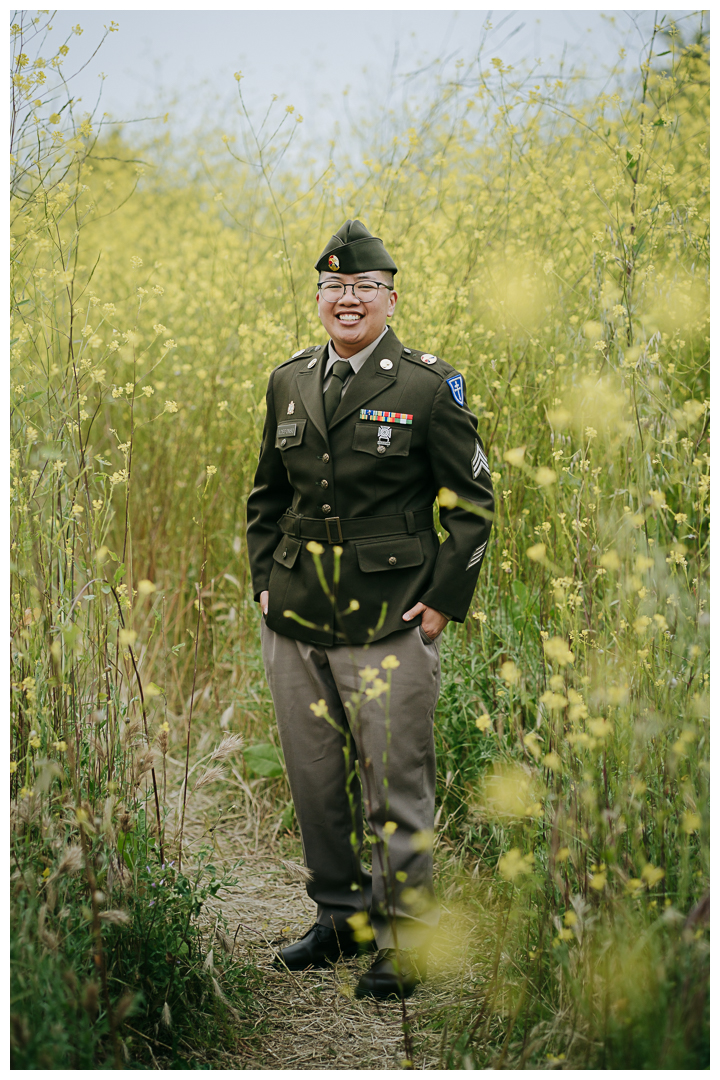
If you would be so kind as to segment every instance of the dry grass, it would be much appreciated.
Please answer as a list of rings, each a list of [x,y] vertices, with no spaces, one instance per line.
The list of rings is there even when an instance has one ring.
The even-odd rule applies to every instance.
[[[327,969],[305,973],[277,972],[271,964],[274,951],[300,937],[315,920],[315,906],[308,896],[299,874],[286,864],[301,860],[298,841],[289,837],[273,839],[274,823],[271,817],[261,824],[242,813],[217,825],[217,794],[203,792],[195,798],[186,831],[188,850],[198,847],[212,833],[218,866],[230,867],[241,859],[237,886],[222,890],[215,901],[208,903],[204,915],[208,933],[215,933],[218,945],[237,959],[253,964],[262,974],[262,986],[254,992],[258,1016],[256,1027],[263,1031],[233,1067],[263,1069],[400,1069],[405,1055],[400,1002],[359,1001],[354,998],[355,983],[371,959],[350,960]],[[459,969],[457,940],[450,941],[446,915],[430,954],[428,979],[407,1002],[413,1041],[413,1060],[415,1069],[439,1069],[441,1032],[430,1030],[428,1024],[434,1013],[446,1013],[457,999],[459,984],[471,974],[467,960]],[[218,915],[224,917],[228,930],[219,930]],[[453,932],[457,935],[456,912],[452,912]]]

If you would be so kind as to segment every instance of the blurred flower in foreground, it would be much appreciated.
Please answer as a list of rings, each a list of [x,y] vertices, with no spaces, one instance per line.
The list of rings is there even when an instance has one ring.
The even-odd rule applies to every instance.
[[[530,873],[533,868],[534,857],[532,852],[522,855],[521,851],[517,848],[513,848],[499,859],[498,868],[500,875],[507,880],[514,882],[519,875]]]

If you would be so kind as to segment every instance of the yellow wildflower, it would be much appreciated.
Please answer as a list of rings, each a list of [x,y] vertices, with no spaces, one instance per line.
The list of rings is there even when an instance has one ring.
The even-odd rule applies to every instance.
[[[519,875],[530,873],[533,867],[534,857],[532,852],[523,855],[518,848],[513,848],[504,855],[500,857],[498,864],[498,869],[501,876],[507,880],[514,882]]]
[[[514,686],[518,684],[520,680],[520,672],[514,661],[507,661],[502,664],[500,671],[501,678],[509,685]]]
[[[504,451],[503,457],[505,461],[514,466],[519,467],[523,465],[525,455],[526,447],[525,445]]]
[[[535,475],[535,480],[538,485],[542,487],[548,487],[557,481],[557,473],[552,469],[543,466],[537,469]]]
[[[653,888],[665,875],[665,871],[648,862],[643,868],[641,875],[642,880],[647,883],[648,888]]]
[[[556,661],[560,666],[564,666],[568,664],[572,664],[574,660],[574,655],[570,650],[568,644],[561,637],[553,637],[544,642],[544,648],[545,654],[548,659]]]

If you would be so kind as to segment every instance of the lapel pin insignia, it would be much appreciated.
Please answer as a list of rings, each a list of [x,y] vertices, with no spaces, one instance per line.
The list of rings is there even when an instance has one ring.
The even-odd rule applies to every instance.
[[[287,407],[287,415],[291,415],[294,414],[295,410],[295,405],[294,401],[290,401],[290,402]]]
[[[380,362],[380,367],[384,370],[391,370],[393,367],[393,362],[388,359],[382,359]]]
[[[315,366],[317,362],[317,358],[316,357],[311,359],[307,366],[307,369],[311,369]]]
[[[293,354],[292,358],[296,358],[302,355],[305,350],[304,349],[300,349]]]
[[[429,365],[434,365],[437,361],[437,357],[433,354],[425,353],[421,355],[421,361]]]

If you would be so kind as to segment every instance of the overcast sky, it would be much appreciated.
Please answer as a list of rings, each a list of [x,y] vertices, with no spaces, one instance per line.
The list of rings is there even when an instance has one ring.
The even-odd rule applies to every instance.
[[[243,71],[242,89],[253,110],[260,111],[275,93],[283,104],[291,104],[304,116],[303,136],[318,139],[329,133],[334,118],[342,114],[344,90],[351,110],[359,110],[370,86],[379,95],[385,95],[391,83],[442,56],[450,73],[456,60],[476,57],[486,21],[493,23],[485,44],[485,66],[493,55],[514,66],[540,58],[543,72],[555,75],[564,56],[566,65],[581,65],[599,90],[606,70],[616,61],[621,45],[629,51],[627,63],[635,65],[652,29],[655,11],[434,11],[377,10],[351,11],[208,11],[178,10],[141,11],[111,10],[99,11],[59,11],[53,18],[53,40],[57,45],[76,23],[84,29],[81,37],[72,36],[64,70],[67,77],[87,61],[113,19],[119,26],[70,86],[88,110],[93,106],[104,73],[102,107],[115,119],[127,120],[170,111],[170,121],[178,131],[187,131],[208,117],[231,130],[235,123],[235,70]],[[413,81],[414,87],[429,86],[432,75]],[[677,19],[689,13],[674,11]]]

